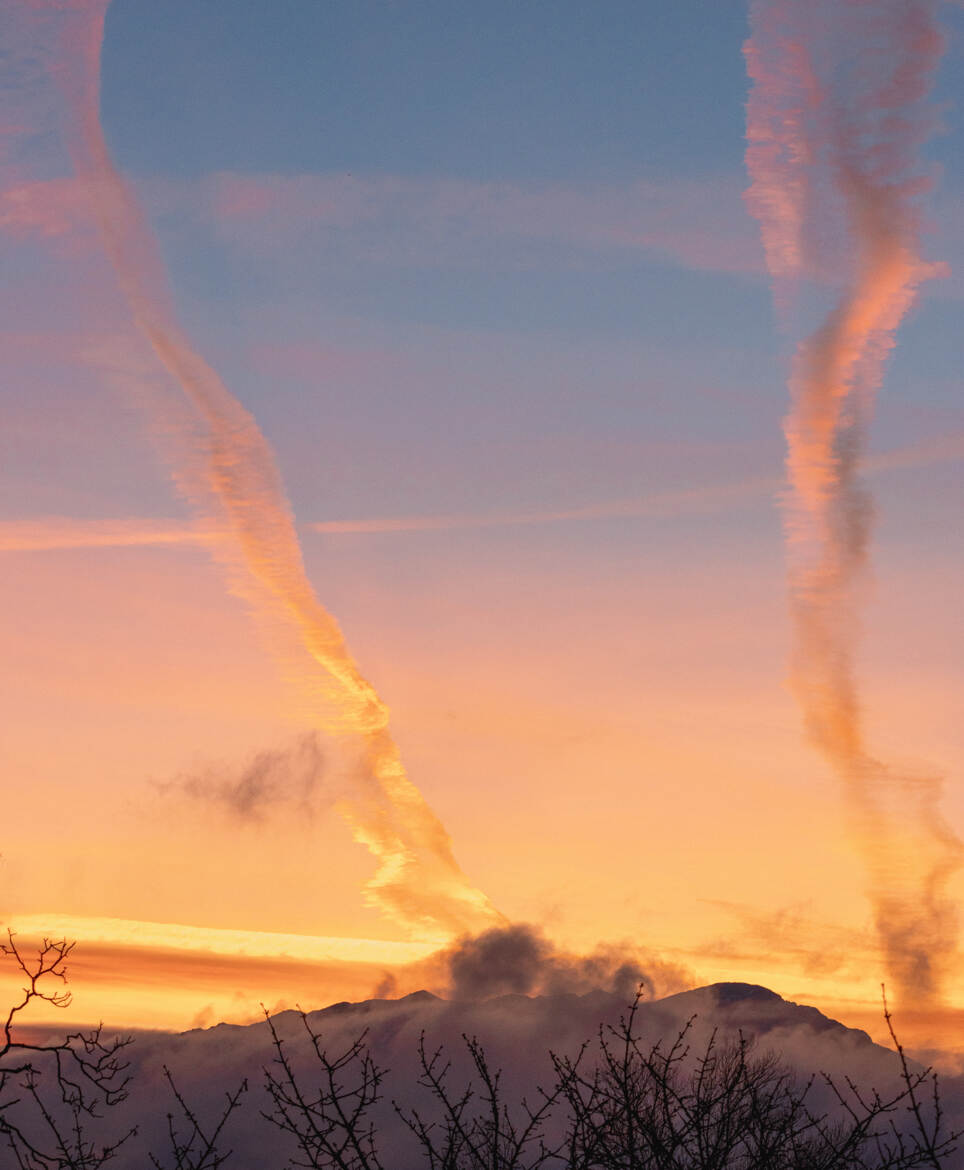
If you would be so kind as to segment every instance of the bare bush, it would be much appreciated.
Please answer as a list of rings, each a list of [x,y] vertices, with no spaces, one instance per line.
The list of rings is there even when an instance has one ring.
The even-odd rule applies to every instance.
[[[167,1133],[171,1161],[163,1160],[153,1152],[148,1156],[155,1170],[217,1170],[231,1158],[232,1151],[220,1152],[218,1143],[231,1116],[240,1105],[241,1099],[248,1089],[247,1080],[243,1081],[235,1092],[226,1094],[226,1103],[220,1117],[211,1130],[207,1132],[177,1086],[171,1071],[165,1065],[163,1073],[180,1112],[177,1118],[173,1112],[167,1113]]]
[[[538,1105],[533,1106],[523,1097],[514,1111],[505,1099],[501,1084],[502,1070],[492,1070],[483,1047],[476,1037],[463,1036],[478,1085],[472,1080],[460,1090],[449,1086],[451,1065],[440,1048],[427,1052],[424,1032],[419,1041],[420,1086],[429,1092],[436,1114],[433,1119],[414,1108],[407,1110],[393,1102],[397,1112],[418,1141],[430,1170],[540,1170],[548,1165],[561,1162],[561,1145],[546,1142],[546,1129],[563,1089],[558,1084],[548,1091],[537,1088]]]
[[[865,1092],[848,1079],[841,1084],[827,1074],[802,1080],[772,1054],[756,1054],[752,1040],[743,1035],[722,1042],[714,1031],[703,1049],[694,1055],[690,1047],[694,1016],[669,1045],[661,1040],[649,1047],[642,1046],[635,1027],[640,995],[618,1025],[600,1030],[597,1059],[587,1063],[585,1046],[577,1060],[555,1057],[556,1074],[570,1112],[566,1166],[573,1170],[906,1170],[947,1167],[959,1135],[945,1131],[936,1076],[928,1070],[913,1072],[901,1052],[901,1081],[892,1093]],[[818,1106],[814,1088],[822,1085],[828,1105]],[[922,1104],[921,1089],[930,1088],[929,1109]]]
[[[67,987],[67,962],[75,943],[44,938],[32,960],[21,950],[9,929],[6,943],[0,945],[0,956],[14,964],[25,981],[22,998],[10,1007],[4,1023],[0,1051],[0,1145],[6,1146],[17,1170],[95,1170],[114,1159],[137,1130],[134,1126],[113,1139],[94,1136],[106,1110],[126,1100],[130,1067],[125,1054],[130,1038],[104,1039],[101,1026],[87,1033],[68,1033],[62,1040],[32,1043],[16,1036],[21,1016],[36,1000],[65,1010],[73,998]]]
[[[375,1128],[369,1117],[371,1108],[380,1098],[380,1087],[385,1071],[378,1066],[367,1046],[364,1032],[343,1052],[331,1057],[303,1011],[299,1014],[316,1059],[319,1076],[317,1085],[309,1086],[298,1075],[272,1018],[265,1012],[275,1054],[271,1067],[265,1069],[265,1086],[273,1106],[263,1117],[294,1140],[298,1153],[289,1159],[289,1166],[303,1168],[336,1168],[340,1170],[385,1170],[378,1155]]]

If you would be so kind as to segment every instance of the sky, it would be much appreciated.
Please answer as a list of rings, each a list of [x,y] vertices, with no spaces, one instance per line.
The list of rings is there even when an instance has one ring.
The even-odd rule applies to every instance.
[[[808,738],[795,667],[800,625],[786,545],[786,427],[794,351],[833,300],[849,238],[839,208],[816,183],[808,210],[817,245],[792,314],[748,200],[746,43],[779,4],[502,3],[114,0],[109,4],[6,0],[0,207],[4,427],[0,433],[0,604],[5,652],[0,916],[21,933],[76,936],[75,1014],[166,1028],[257,1017],[259,1002],[316,1005],[429,979],[431,955],[459,934],[509,922],[532,923],[568,951],[620,946],[685,981],[748,980],[864,1024],[894,968],[879,923],[882,889],[918,890],[912,838],[870,857],[833,759]],[[943,265],[895,325],[861,465],[876,505],[868,566],[853,578],[848,640],[829,655],[851,656],[867,742],[895,768],[944,778],[935,798],[948,833],[964,832],[964,732],[959,715],[964,639],[959,613],[964,405],[961,398],[963,10],[915,2],[946,34],[909,169],[933,181],[915,194],[921,259]],[[939,1031],[964,1005],[952,912],[943,920],[941,986],[920,1008]],[[843,27],[823,28],[820,3],[801,37],[836,62],[861,61]],[[960,899],[962,876],[942,874],[942,906]]]

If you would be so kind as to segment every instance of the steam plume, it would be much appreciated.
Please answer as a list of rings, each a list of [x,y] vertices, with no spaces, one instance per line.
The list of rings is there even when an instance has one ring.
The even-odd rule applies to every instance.
[[[866,743],[854,666],[857,594],[867,557],[873,503],[856,476],[877,388],[898,327],[921,283],[936,268],[920,259],[920,196],[927,188],[916,153],[930,126],[924,103],[943,45],[931,0],[812,0],[807,4],[757,2],[752,5],[752,37],[745,50],[752,84],[747,121],[748,206],[758,218],[779,304],[789,279],[819,272],[821,282],[838,275],[827,258],[842,245],[847,259],[839,298],[820,324],[798,347],[790,376],[791,408],[785,424],[789,488],[786,510],[790,597],[796,635],[792,679],[810,738],[841,777],[857,839],[867,863],[871,901],[890,980],[903,993],[920,1001],[939,997],[942,973],[955,948],[955,917],[944,888],[961,860],[961,844],[939,814],[941,778],[898,771],[873,757]],[[839,222],[839,239],[829,229]]]
[[[389,728],[389,710],[355,663],[335,618],[320,603],[306,574],[293,519],[271,449],[254,420],[180,330],[168,295],[161,256],[132,189],[114,167],[99,119],[100,54],[108,0],[70,4],[77,12],[66,20],[58,73],[80,122],[73,143],[77,171],[88,186],[105,245],[137,327],[193,408],[195,432],[189,435],[179,474],[189,485],[197,476],[190,449],[200,456],[201,476],[227,531],[233,585],[263,614],[294,633],[313,661],[301,672],[300,682],[314,711],[327,710],[327,724],[356,737],[363,747],[357,777],[361,794],[342,806],[356,838],[375,855],[379,867],[367,887],[367,900],[412,928],[435,933],[478,929],[501,919],[489,900],[465,878],[454,857],[447,832],[407,775]]]

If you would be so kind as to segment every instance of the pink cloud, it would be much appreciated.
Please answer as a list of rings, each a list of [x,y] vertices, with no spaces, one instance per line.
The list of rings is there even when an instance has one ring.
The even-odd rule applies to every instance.
[[[13,184],[0,192],[0,232],[5,232],[20,240],[40,239],[48,243],[55,242],[58,250],[74,253],[96,249],[99,245],[91,217],[89,197],[85,184],[76,178],[59,178]]]
[[[200,186],[155,175],[136,184],[153,212],[199,220],[214,230],[229,246],[268,255],[321,246],[366,262],[477,265],[491,260],[493,244],[502,246],[518,265],[528,266],[527,250],[550,246],[559,262],[579,266],[602,259],[620,261],[645,255],[672,261],[694,270],[763,276],[766,268],[763,249],[742,204],[742,178],[735,176],[708,181],[638,181],[622,185],[492,184],[442,178],[416,179],[395,176],[307,175],[293,176],[220,173],[201,180]],[[63,252],[95,251],[99,245],[90,212],[90,193],[83,179],[68,177],[27,180],[20,177],[0,190],[0,229],[20,239],[36,239]],[[947,200],[935,210],[935,230],[952,241],[961,237],[957,201]],[[807,272],[821,281],[836,279],[840,254],[808,258]]]
[[[689,268],[755,274],[764,271],[762,250],[741,205],[741,182],[733,176],[709,181],[638,181],[621,185],[478,183],[448,178],[417,179],[394,176],[262,176],[222,173],[205,179],[203,194],[207,211],[219,231],[235,242],[272,248],[293,246],[316,232],[334,228],[344,232],[364,230],[364,245],[376,259],[459,260],[491,241],[550,243],[589,253],[646,253],[671,258]]]

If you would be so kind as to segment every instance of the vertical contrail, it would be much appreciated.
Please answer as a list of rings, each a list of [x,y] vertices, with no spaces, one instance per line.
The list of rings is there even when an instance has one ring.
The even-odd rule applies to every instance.
[[[784,304],[787,278],[810,276],[825,285],[837,275],[831,252],[846,256],[846,274],[838,300],[811,334],[798,345],[790,376],[791,407],[786,421],[788,493],[785,513],[791,605],[796,637],[791,679],[811,738],[843,781],[851,818],[868,870],[870,899],[887,961],[887,977],[910,1001],[934,1000],[940,996],[942,976],[956,948],[956,920],[945,886],[961,861],[961,843],[944,822],[939,809],[941,779],[890,768],[872,755],[865,741],[855,669],[857,595],[867,557],[873,503],[856,476],[873,402],[899,324],[933,267],[921,260],[919,196],[927,187],[917,152],[930,127],[925,101],[943,46],[932,0],[811,0],[801,3],[754,0],[746,56],[752,85],[747,110],[748,205],[758,219],[779,303]]]
[[[159,250],[132,189],[115,167],[105,141],[99,113],[100,57],[108,0],[29,0],[33,9],[75,9],[66,20],[56,71],[78,122],[71,142],[78,174],[88,187],[107,251],[137,327],[188,399],[200,429],[204,485],[213,497],[227,529],[234,584],[263,615],[292,629],[314,662],[300,680],[314,709],[333,711],[336,729],[355,735],[363,746],[357,795],[342,805],[356,838],[376,856],[378,869],[366,888],[369,901],[415,930],[450,933],[478,930],[502,920],[486,896],[468,881],[455,860],[447,832],[408,777],[389,729],[389,710],[356,665],[336,620],[320,603],[306,574],[291,511],[269,444],[253,419],[179,328],[170,300]],[[175,469],[189,482],[197,475],[190,449],[194,436],[186,436],[183,468]]]

